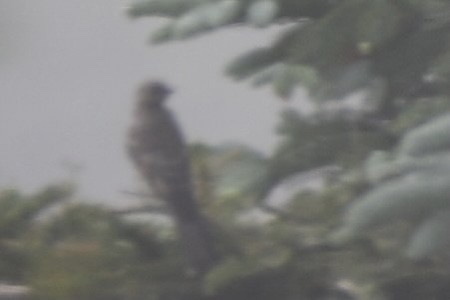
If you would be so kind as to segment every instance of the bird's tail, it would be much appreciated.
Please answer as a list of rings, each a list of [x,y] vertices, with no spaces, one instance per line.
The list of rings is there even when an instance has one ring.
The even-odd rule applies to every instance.
[[[189,266],[189,271],[196,275],[200,275],[206,272],[218,262],[219,256],[215,245],[213,236],[211,233],[211,227],[205,218],[201,216],[194,220],[177,220],[179,230],[180,238],[187,262]]]

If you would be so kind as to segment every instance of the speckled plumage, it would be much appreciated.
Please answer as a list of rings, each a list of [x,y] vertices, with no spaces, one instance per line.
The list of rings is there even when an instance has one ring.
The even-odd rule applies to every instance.
[[[188,150],[181,131],[172,114],[165,106],[165,101],[171,90],[161,82],[149,82],[140,89],[133,123],[128,134],[128,152],[132,161],[151,189],[153,194],[168,204],[171,209],[176,222],[190,268],[197,273],[202,273],[211,267],[217,259],[212,243],[207,222],[200,212],[193,192],[189,157]]]

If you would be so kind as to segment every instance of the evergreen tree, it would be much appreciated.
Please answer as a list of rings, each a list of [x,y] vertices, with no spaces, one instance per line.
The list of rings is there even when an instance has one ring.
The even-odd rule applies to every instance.
[[[243,1],[231,0],[143,0],[130,6],[129,13],[132,17],[161,16],[168,19],[167,24],[154,33],[151,41],[158,43],[193,37],[223,27],[234,25],[249,26],[261,28],[276,24],[289,24],[272,44],[264,48],[257,48],[231,62],[227,68],[227,73],[238,80],[247,79],[257,85],[270,83],[279,96],[289,97],[296,86],[306,87],[313,98],[320,100],[341,99],[353,91],[364,88],[368,90],[368,99],[381,117],[391,119],[415,100],[425,97],[446,94],[449,90],[450,73],[448,36],[449,32],[450,4],[444,0],[417,1],[413,0],[343,0],[339,1],[321,0],[247,0]]]
[[[408,156],[415,156],[436,148],[448,149],[450,134],[444,117],[423,128],[409,131],[414,127],[434,118],[449,108],[450,76],[450,2],[443,0],[378,0],[304,1],[290,0],[201,0],[181,1],[143,0],[130,6],[128,12],[131,17],[160,16],[167,18],[167,23],[153,34],[152,43],[159,43],[185,39],[211,32],[219,28],[235,25],[262,28],[278,24],[283,26],[280,35],[267,47],[254,49],[232,61],[226,68],[227,74],[238,80],[250,80],[254,85],[271,84],[280,97],[291,97],[295,87],[307,88],[312,99],[318,103],[343,100],[356,91],[364,91],[363,108],[354,116],[345,115],[338,111],[306,118],[294,113],[284,114],[280,133],[285,137],[270,161],[268,186],[297,171],[309,169],[322,165],[339,163],[347,167],[357,167],[371,151],[378,149],[398,151],[403,154],[387,169],[383,167],[383,162],[373,160],[373,155],[367,162],[378,167],[378,172],[404,172],[394,168],[413,168],[401,158]],[[415,168],[433,168],[419,163]],[[374,173],[366,170],[369,179]],[[393,150],[399,140],[399,150]],[[424,181],[420,181],[421,185],[428,187]]]
[[[248,26],[262,28],[276,25],[280,27],[280,34],[270,45],[253,49],[228,63],[225,68],[226,74],[237,80],[247,80],[254,86],[271,85],[276,94],[284,98],[293,98],[295,88],[305,88],[319,109],[317,115],[305,116],[293,111],[283,114],[279,132],[282,138],[275,152],[265,160],[265,180],[258,179],[261,197],[286,177],[298,172],[330,164],[344,166],[345,173],[322,192],[296,196],[289,210],[296,219],[303,216],[295,211],[300,207],[310,213],[321,205],[323,212],[317,214],[316,226],[292,229],[279,219],[264,228],[238,228],[237,238],[241,244],[241,254],[221,265],[206,278],[207,291],[222,295],[234,287],[233,298],[256,296],[245,289],[254,284],[265,285],[281,277],[291,279],[314,273],[322,280],[307,283],[293,294],[306,299],[321,298],[310,293],[312,285],[321,291],[333,285],[328,276],[345,274],[362,282],[370,282],[372,289],[382,293],[382,299],[399,299],[413,289],[423,298],[447,299],[448,272],[435,273],[438,267],[426,269],[432,274],[412,276],[419,268],[401,267],[382,271],[377,256],[363,256],[369,252],[381,254],[388,263],[394,261],[395,254],[406,244],[405,256],[414,260],[421,260],[449,251],[450,242],[446,234],[450,225],[449,179],[450,127],[450,2],[446,0],[142,0],[130,6],[128,12],[131,17],[164,17],[167,23],[154,33],[151,40],[155,44],[187,39],[231,26]],[[355,92],[363,92],[362,105],[351,113],[322,109],[330,104],[342,103]],[[383,235],[374,234],[375,247],[370,243],[362,243],[356,250],[347,244],[356,238],[366,238],[371,230],[398,222],[402,224]],[[290,285],[286,286],[278,282],[279,296],[292,297]],[[295,230],[302,232],[300,246],[295,240]],[[314,208],[297,205],[313,199]],[[322,239],[333,244],[308,243],[309,238],[316,241]],[[267,281],[263,277],[275,270],[276,274]],[[374,294],[364,293],[366,299],[373,299]],[[345,210],[342,223],[337,216]],[[248,245],[243,237],[253,241],[254,245]],[[385,238],[400,232],[396,239]],[[354,259],[360,260],[358,266],[354,266]],[[297,258],[305,264],[297,266]],[[402,236],[411,236],[406,243]]]
[[[11,281],[21,281],[26,273],[29,261],[28,261],[30,253],[26,250],[26,237],[37,223],[37,217],[57,204],[68,199],[72,193],[71,189],[67,186],[61,185],[55,185],[47,188],[33,195],[26,196],[15,190],[5,190],[0,192],[0,280]]]

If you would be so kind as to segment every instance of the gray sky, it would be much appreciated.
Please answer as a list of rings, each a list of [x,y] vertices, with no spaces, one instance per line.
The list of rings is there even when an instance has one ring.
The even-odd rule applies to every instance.
[[[252,90],[246,83],[235,83],[222,75],[223,66],[233,57],[249,48],[268,43],[270,34],[244,29],[224,31],[184,42],[152,47],[146,43],[150,33],[160,21],[147,19],[132,21],[125,17],[122,8],[127,2],[120,0],[73,0],[69,1],[51,0],[0,0],[0,135],[2,152],[0,156],[0,186],[18,186],[29,191],[65,176],[62,161],[78,162],[84,166],[81,176],[81,194],[96,200],[119,201],[122,197],[117,191],[136,187],[136,176],[124,152],[124,134],[129,123],[134,87],[147,78],[163,78],[177,90],[169,105],[175,110],[189,141],[200,140],[215,144],[225,141],[240,141],[267,152],[274,144],[273,128],[280,108],[286,107],[267,90]]]

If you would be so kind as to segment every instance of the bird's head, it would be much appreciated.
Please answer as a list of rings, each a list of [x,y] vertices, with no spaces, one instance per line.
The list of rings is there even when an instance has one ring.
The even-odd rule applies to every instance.
[[[151,81],[145,83],[139,88],[138,93],[139,108],[152,108],[161,106],[165,99],[172,93],[172,89],[165,84],[159,81]]]

